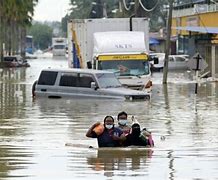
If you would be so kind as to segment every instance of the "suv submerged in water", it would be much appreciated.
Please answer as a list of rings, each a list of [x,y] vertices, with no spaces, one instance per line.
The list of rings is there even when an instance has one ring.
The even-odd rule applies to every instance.
[[[119,81],[116,77],[114,73],[107,71],[96,70],[88,69],[46,69],[42,70],[38,80],[34,82],[32,89],[33,96],[37,97],[42,96],[50,98],[60,98],[64,97],[85,98],[96,98],[100,99],[104,98],[111,99],[136,100],[143,100],[150,99],[150,94],[144,91],[133,90],[123,87]]]
[[[21,56],[17,55],[13,56],[4,56],[3,61],[5,67],[30,67],[29,62],[28,64],[27,60],[23,59]]]

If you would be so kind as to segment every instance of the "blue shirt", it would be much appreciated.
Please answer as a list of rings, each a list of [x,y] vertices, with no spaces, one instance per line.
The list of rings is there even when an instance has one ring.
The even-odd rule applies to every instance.
[[[115,140],[113,140],[112,135],[115,135],[120,137],[121,133],[122,134],[124,133],[118,128],[114,127],[114,128],[109,130],[105,128],[105,129],[101,135],[96,135],[95,132],[92,132],[92,136],[93,138],[97,138],[98,142],[98,146],[101,147],[118,147],[120,146],[120,142]]]

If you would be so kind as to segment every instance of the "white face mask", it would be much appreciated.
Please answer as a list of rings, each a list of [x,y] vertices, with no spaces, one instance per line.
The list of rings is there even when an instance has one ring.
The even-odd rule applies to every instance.
[[[127,119],[120,119],[119,122],[120,125],[126,125],[127,123]]]
[[[108,129],[112,129],[113,127],[113,125],[106,125],[104,126]]]

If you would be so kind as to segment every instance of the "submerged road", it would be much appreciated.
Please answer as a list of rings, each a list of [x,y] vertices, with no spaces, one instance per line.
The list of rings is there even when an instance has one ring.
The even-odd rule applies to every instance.
[[[33,100],[31,96],[31,90],[33,82],[38,78],[41,69],[51,67],[67,67],[67,60],[63,59],[59,60],[50,58],[29,60],[31,67],[27,68],[7,69],[0,69],[0,91],[1,95],[0,106],[0,179],[15,180],[26,180],[59,179],[63,180],[70,179],[148,179],[154,180],[165,179],[218,179],[218,171],[217,167],[218,159],[218,142],[217,138],[218,126],[218,83],[212,82],[202,84],[199,88],[197,97],[194,93],[195,85],[187,72],[169,72],[168,77],[168,86],[162,86],[162,72],[157,72],[152,75],[153,81],[152,97],[150,101],[142,102],[122,102],[110,100],[96,100],[52,99],[37,99]],[[89,149],[90,145],[97,147],[96,139],[91,139],[84,136],[90,125],[97,121],[102,121],[106,115],[111,115],[116,116],[120,111],[124,111],[128,112],[130,120],[132,114],[136,117],[143,127],[148,128],[152,132],[155,143],[155,147],[151,150],[125,149],[109,150],[101,150],[97,148]],[[67,142],[70,146],[64,146]]]

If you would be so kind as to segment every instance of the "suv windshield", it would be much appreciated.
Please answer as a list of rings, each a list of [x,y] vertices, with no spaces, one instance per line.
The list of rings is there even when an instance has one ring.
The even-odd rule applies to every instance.
[[[96,76],[98,80],[100,87],[103,88],[118,87],[122,86],[121,85],[121,84],[118,79],[117,79],[113,73],[99,73],[97,74],[96,75]]]
[[[149,65],[148,61],[140,60],[110,60],[108,61],[99,61],[99,69],[104,70],[109,70],[115,73],[116,75],[121,76],[134,76],[147,75],[150,73],[149,69]]]

